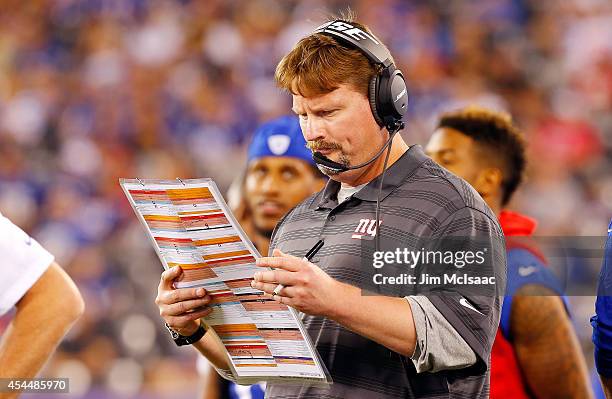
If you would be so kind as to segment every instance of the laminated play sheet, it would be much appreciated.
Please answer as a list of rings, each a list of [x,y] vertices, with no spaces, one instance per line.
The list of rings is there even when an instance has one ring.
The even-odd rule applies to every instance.
[[[212,179],[160,180],[121,179],[120,183],[137,216],[145,228],[165,269],[180,266],[183,270],[182,279],[176,283],[177,288],[192,287],[204,287],[212,298],[211,306],[214,310],[202,320],[216,335],[227,351],[233,374],[239,383],[251,383],[257,381],[305,381],[330,383],[329,375],[300,320],[299,314],[294,309],[263,296],[263,292],[249,286],[255,272],[262,270],[255,265],[255,259],[261,257],[232,214]]]

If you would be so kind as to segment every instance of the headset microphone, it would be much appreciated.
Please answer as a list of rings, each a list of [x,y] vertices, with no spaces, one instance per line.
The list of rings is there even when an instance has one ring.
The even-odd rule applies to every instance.
[[[402,122],[399,127],[398,125],[390,134],[389,138],[381,148],[372,158],[365,162],[354,166],[347,166],[331,160],[323,155],[319,152],[313,152],[312,157],[314,161],[322,172],[330,172],[330,174],[337,174],[339,173],[362,168],[370,164],[380,157],[384,151],[389,147],[396,133],[404,127]]]

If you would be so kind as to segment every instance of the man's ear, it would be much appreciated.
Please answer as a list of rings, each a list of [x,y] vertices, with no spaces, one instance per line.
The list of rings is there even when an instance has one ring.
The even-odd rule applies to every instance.
[[[501,193],[501,189],[503,178],[502,171],[498,168],[485,168],[479,172],[475,182],[474,187],[479,194],[486,200],[486,199],[499,196]]]

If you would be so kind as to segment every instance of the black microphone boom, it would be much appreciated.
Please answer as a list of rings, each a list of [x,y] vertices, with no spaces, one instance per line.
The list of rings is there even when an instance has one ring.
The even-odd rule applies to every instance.
[[[363,163],[353,166],[346,166],[337,162],[331,160],[323,155],[319,151],[313,152],[312,156],[313,160],[318,166],[328,170],[335,174],[351,170],[359,169],[368,165],[375,161],[378,157],[379,158],[384,151],[391,143],[395,135],[403,127],[403,123],[398,129],[394,129],[386,143],[381,148],[371,159]]]

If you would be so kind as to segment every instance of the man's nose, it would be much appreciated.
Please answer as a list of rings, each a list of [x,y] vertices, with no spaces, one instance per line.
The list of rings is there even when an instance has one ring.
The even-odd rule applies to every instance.
[[[275,177],[274,174],[270,173],[265,176],[260,182],[260,193],[267,195],[274,195],[278,193],[280,184]]]
[[[303,124],[303,133],[305,140],[309,142],[312,141],[320,140],[325,138],[325,130],[322,122],[317,118],[308,118]]]

